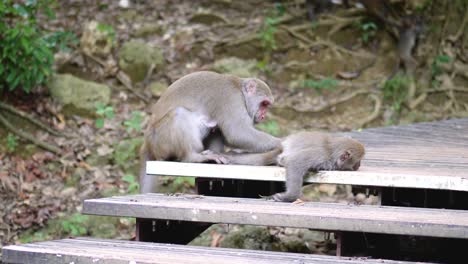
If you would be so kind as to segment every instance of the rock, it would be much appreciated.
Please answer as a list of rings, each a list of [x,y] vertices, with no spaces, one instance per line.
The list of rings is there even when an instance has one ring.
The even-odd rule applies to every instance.
[[[79,115],[94,116],[96,109],[96,103],[102,103],[105,105],[109,103],[111,90],[108,86],[89,81],[86,81],[75,77],[69,74],[56,74],[51,79],[48,85],[48,87],[52,97],[60,103],[64,105],[63,111],[65,114],[72,115],[74,114]]]
[[[331,196],[336,193],[337,187],[336,185],[332,184],[320,184],[319,187],[319,192],[324,193],[325,193],[329,196]]]
[[[158,97],[160,97],[166,89],[167,89],[168,85],[166,82],[156,81],[157,82],[153,82],[149,85],[151,93],[155,96]]]
[[[133,34],[136,37],[145,37],[153,35],[162,35],[163,31],[163,29],[161,25],[154,23],[146,23],[148,24],[144,24],[137,28]]]
[[[273,250],[276,248],[279,241],[277,238],[269,233],[267,228],[263,227],[248,226],[244,226],[235,232],[231,232],[225,236],[225,237],[220,243],[220,247],[235,248],[239,248],[259,250]]]
[[[253,77],[258,75],[257,62],[256,60],[243,60],[236,57],[229,57],[225,58],[215,61],[213,66],[213,70],[222,73],[226,73],[235,75],[241,77]]]
[[[154,64],[157,70],[163,66],[164,60],[162,52],[159,48],[155,48],[148,45],[142,41],[131,41],[124,44],[123,45],[119,52],[119,66],[131,79],[134,83],[137,82],[143,81],[146,75],[149,68]]]
[[[77,188],[73,187],[68,187],[64,189],[60,192],[60,196],[62,197],[69,198],[75,196],[76,192],[77,192]]]
[[[115,36],[115,32],[110,26],[106,26],[95,21],[91,21],[85,25],[82,36],[80,40],[80,46],[83,52],[88,55],[97,55],[103,57],[109,55],[114,45]]]
[[[224,17],[217,14],[212,13],[208,12],[200,12],[198,13],[193,15],[189,20],[190,23],[196,23],[208,25],[212,25],[218,23],[228,23],[228,21]]]

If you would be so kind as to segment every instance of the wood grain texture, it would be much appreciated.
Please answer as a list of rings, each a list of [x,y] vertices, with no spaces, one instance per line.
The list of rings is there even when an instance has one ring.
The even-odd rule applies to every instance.
[[[140,218],[177,220],[200,222],[243,224],[317,229],[318,230],[334,230],[407,235],[459,238],[468,238],[468,211],[436,209],[372,206],[361,206],[331,203],[323,203],[311,202],[300,205],[289,203],[284,203],[254,199],[214,197],[191,195],[142,194],[126,196],[84,200],[83,214],[136,217]]]
[[[257,263],[261,264],[306,263],[312,264],[365,263],[381,263],[396,264],[405,262],[376,259],[340,257],[317,255],[248,250],[221,248],[213,248],[140,242],[84,238],[77,238],[9,246],[4,247],[2,261],[6,263],[55,264],[69,263],[92,264],[98,263],[103,264],[134,264],[139,263],[156,264],[244,264]]]
[[[468,119],[455,119],[446,121],[412,124],[412,125],[365,129],[360,132],[353,132],[337,134],[350,136],[362,142],[366,148],[366,153],[359,170],[354,172],[340,171],[321,171],[317,173],[311,173],[305,182],[312,183],[327,183],[390,187],[398,187],[468,191]],[[156,176],[163,175],[201,177],[214,178],[274,181],[285,181],[285,168],[273,166],[247,166],[185,163],[158,161],[148,161],[147,166],[147,174]]]

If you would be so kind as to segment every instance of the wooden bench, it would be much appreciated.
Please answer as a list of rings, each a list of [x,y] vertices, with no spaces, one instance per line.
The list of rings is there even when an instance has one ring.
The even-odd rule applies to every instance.
[[[279,203],[258,199],[258,195],[269,195],[282,190],[285,173],[284,168],[229,165],[199,164],[153,161],[147,162],[147,173],[155,176],[168,175],[196,177],[196,185],[199,195],[175,195],[149,194],[86,200],[84,204],[83,213],[101,215],[137,217],[137,241],[184,244],[189,242],[213,223],[227,223],[306,228],[336,232],[337,236],[337,255],[352,255],[360,245],[373,249],[370,255],[395,257],[399,254],[404,255],[406,249],[414,249],[435,238],[437,245],[436,249],[423,247],[426,252],[418,254],[416,258],[427,255],[430,261],[439,255],[448,256],[450,261],[464,255],[463,249],[468,248],[468,145],[468,119],[453,120],[404,126],[369,129],[358,132],[346,133],[366,144],[366,155],[358,172],[328,171],[310,175],[305,182],[314,183],[348,184],[358,187],[373,188],[381,196],[381,206],[364,206],[316,203],[295,204]],[[35,245],[50,245],[45,242],[30,245],[6,247],[4,251],[8,255],[28,256],[29,249]],[[224,252],[244,252],[244,250],[210,249],[200,249],[206,254],[225,259]],[[114,242],[129,249],[135,247],[135,251],[128,251],[127,260],[147,244],[136,244],[128,242]],[[179,263],[175,249],[172,253],[164,251],[168,258],[173,258],[173,263]],[[255,254],[269,256],[279,256],[285,253],[264,252]],[[342,258],[332,258],[330,263],[354,260]],[[53,243],[55,248],[61,243],[75,243],[66,240]],[[35,258],[48,255],[36,252]],[[116,251],[120,251],[120,246],[115,246]],[[115,251],[105,251],[112,255]],[[424,238],[423,244],[417,242]]]
[[[350,264],[365,263],[380,263],[395,264],[408,262],[393,261],[377,259],[336,257],[319,255],[273,252],[220,248],[213,248],[142,242],[138,242],[111,240],[103,240],[88,238],[78,238],[8,246],[3,248],[3,263],[20,264],[26,263],[31,264],[75,263],[86,264],[140,264],[144,263],[171,264],[250,264],[277,264],[292,263],[315,264],[333,264],[346,263]]]

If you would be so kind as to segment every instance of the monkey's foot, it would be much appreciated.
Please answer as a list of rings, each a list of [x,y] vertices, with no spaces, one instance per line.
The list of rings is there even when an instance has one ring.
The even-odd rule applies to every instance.
[[[229,160],[225,157],[210,150],[206,150],[202,152],[201,155],[203,155],[206,161],[213,161],[217,163],[218,164],[228,164],[229,162]]]
[[[272,195],[267,196],[259,195],[260,198],[266,200],[274,200]]]
[[[280,202],[293,202],[297,200],[299,196],[297,195],[292,195],[285,192],[281,193],[277,193],[272,196],[273,200]]]

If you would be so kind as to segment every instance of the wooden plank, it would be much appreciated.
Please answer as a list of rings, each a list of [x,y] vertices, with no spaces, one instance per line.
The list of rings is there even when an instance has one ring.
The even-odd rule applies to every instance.
[[[397,187],[450,190],[459,191],[468,191],[468,119],[456,119],[452,120],[408,125],[366,129],[360,132],[339,133],[342,135],[349,135],[363,142],[366,147],[366,154],[361,164],[360,170],[355,172],[325,171],[310,175],[306,182],[311,183],[326,183],[389,187]],[[196,164],[155,161],[148,161],[147,166],[147,175],[161,175],[184,176],[229,179],[279,181],[285,181],[285,169],[278,167],[260,167],[232,165]]]
[[[4,247],[2,262],[7,263],[53,264],[64,263],[92,264],[96,263],[107,264],[134,264],[138,263],[179,264],[217,264],[221,263],[230,264],[247,263],[274,264],[291,263],[330,264],[347,263],[351,264],[356,263],[409,263],[405,262],[375,259],[340,257],[306,254],[288,253],[250,250],[200,247],[152,243],[84,238],[77,238],[8,246]]]
[[[268,201],[256,199],[213,197],[194,195],[183,195],[169,196],[161,194],[143,194],[126,196],[84,200],[83,214],[136,217],[140,218],[177,220],[199,222],[224,223],[307,228],[321,230],[331,230],[392,234],[457,238],[468,238],[468,211],[454,210],[372,206],[361,206],[331,203],[320,203],[312,202],[301,205]]]
[[[306,183],[326,183],[389,187],[398,187],[468,191],[468,171],[455,169],[449,170],[437,168],[401,168],[396,165],[389,167],[379,167],[377,163],[373,166],[366,166],[363,160],[363,164],[358,171],[321,171],[317,173],[311,173],[305,180]],[[271,181],[285,181],[285,168],[274,166],[260,166],[226,165],[172,162],[164,161],[147,161],[147,174],[155,176],[162,175],[190,177],[202,177],[220,179],[258,180]]]

